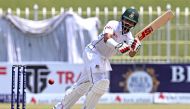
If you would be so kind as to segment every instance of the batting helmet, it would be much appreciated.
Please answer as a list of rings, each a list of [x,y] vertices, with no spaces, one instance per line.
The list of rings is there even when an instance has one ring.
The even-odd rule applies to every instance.
[[[122,33],[126,33],[127,32],[133,27],[138,23],[139,15],[138,11],[137,10],[132,8],[130,8],[126,9],[126,11],[122,14],[121,19],[122,20],[126,20],[131,22],[134,23],[134,26],[132,26],[132,27],[127,25],[127,26],[122,23]]]

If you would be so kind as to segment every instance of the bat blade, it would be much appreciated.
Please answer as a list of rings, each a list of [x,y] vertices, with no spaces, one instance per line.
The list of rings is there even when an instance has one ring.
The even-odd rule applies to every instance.
[[[148,37],[149,36],[158,29],[162,26],[166,24],[169,20],[171,20],[174,16],[173,12],[170,10],[167,11],[152,22],[149,24],[134,36],[139,40],[140,41],[141,41]]]

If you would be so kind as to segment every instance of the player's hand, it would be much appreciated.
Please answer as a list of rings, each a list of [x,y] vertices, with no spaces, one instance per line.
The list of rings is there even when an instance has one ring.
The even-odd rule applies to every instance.
[[[116,48],[120,53],[122,53],[122,54],[127,52],[130,51],[131,46],[127,44],[124,42],[120,43],[116,46]]]
[[[137,39],[135,38],[132,44],[131,45],[131,49],[132,47],[133,51],[138,52],[141,46],[141,42]]]

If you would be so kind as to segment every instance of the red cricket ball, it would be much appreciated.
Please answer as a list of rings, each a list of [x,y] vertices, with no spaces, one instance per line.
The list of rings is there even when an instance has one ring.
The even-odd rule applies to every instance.
[[[54,84],[54,80],[53,79],[49,79],[48,82],[50,85]]]

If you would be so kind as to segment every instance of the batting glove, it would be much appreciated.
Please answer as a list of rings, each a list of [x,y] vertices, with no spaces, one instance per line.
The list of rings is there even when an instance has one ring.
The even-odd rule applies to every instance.
[[[124,42],[120,43],[116,46],[116,48],[120,53],[122,53],[122,54],[127,52],[130,51],[130,47],[131,49],[130,45],[129,45]]]
[[[135,38],[132,44],[131,43],[131,48],[136,52],[138,52],[141,46],[141,42],[137,39]]]

